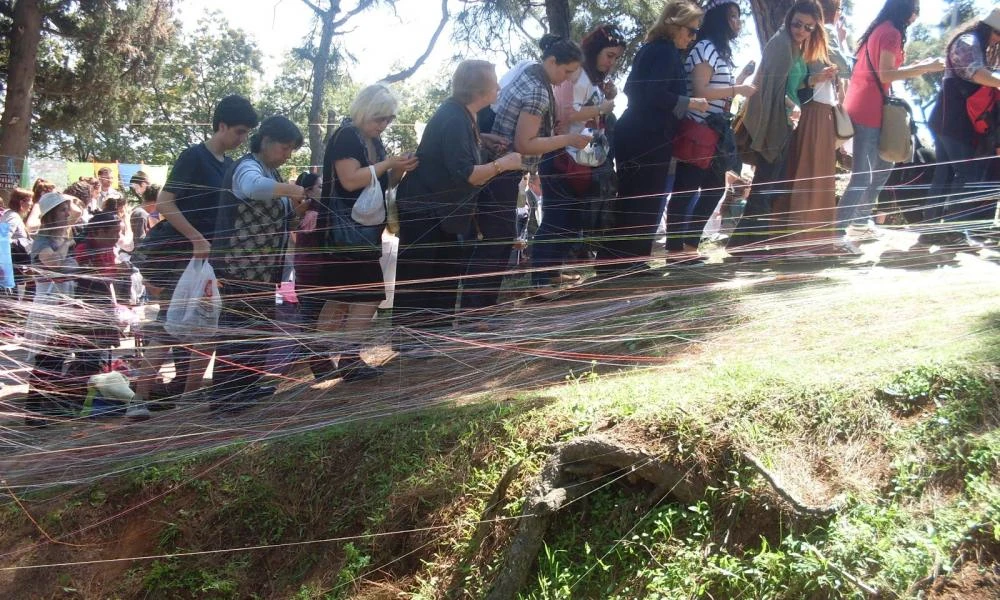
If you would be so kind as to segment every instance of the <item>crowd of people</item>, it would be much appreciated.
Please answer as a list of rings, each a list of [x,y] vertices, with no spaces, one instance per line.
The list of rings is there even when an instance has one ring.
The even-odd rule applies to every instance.
[[[521,253],[539,296],[580,279],[573,267],[587,262],[600,277],[624,274],[649,260],[665,210],[667,256],[674,260],[695,260],[707,221],[735,189],[749,190],[744,213],[727,246],[735,258],[783,248],[798,254],[859,253],[858,243],[879,235],[878,196],[895,164],[884,159],[888,135],[882,109],[893,104],[891,82],[943,71],[944,80],[930,123],[938,158],[923,214],[928,221],[993,219],[997,199],[976,194],[1000,148],[997,124],[1000,54],[1000,8],[960,30],[949,44],[946,58],[905,61],[906,32],[919,14],[918,0],[889,0],[855,45],[848,42],[838,0],[801,0],[790,8],[779,31],[765,44],[760,65],[734,65],[734,43],[744,24],[740,6],[732,0],[668,0],[639,46],[623,88],[628,106],[616,120],[616,69],[632,42],[610,23],[596,26],[579,42],[546,34],[538,59],[519,63],[500,81],[491,62],[466,59],[455,68],[450,95],[431,117],[414,152],[389,152],[381,136],[397,117],[398,101],[390,88],[379,83],[360,90],[344,122],[328,136],[322,166],[286,182],[279,172],[305,140],[297,125],[282,115],[261,119],[247,98],[227,96],[215,108],[212,136],[180,153],[162,190],[136,173],[125,196],[114,189],[108,171],[59,191],[40,179],[32,191],[14,190],[2,221],[9,223],[15,262],[24,268],[17,283],[20,297],[33,277],[33,305],[27,330],[35,335],[26,422],[35,427],[78,412],[88,377],[106,368],[107,349],[118,344],[111,319],[81,319],[70,307],[84,301],[111,313],[141,275],[142,289],[131,294],[160,304],[157,321],[144,326],[145,349],[122,413],[138,419],[178,398],[228,414],[274,394],[267,380],[269,345],[286,330],[277,328],[275,289],[293,273],[299,310],[293,355],[318,379],[342,378],[346,383],[380,377],[384,370],[361,357],[378,307],[385,298],[383,239],[387,226],[399,237],[392,319],[393,331],[433,333],[464,326],[476,329],[498,308],[503,279]],[[223,304],[217,334],[191,344],[169,333],[164,317],[186,268],[208,261],[214,269]],[[530,248],[523,248],[518,203],[541,194],[543,213]],[[839,149],[849,138],[853,146],[853,174],[839,202],[834,188]],[[418,358],[421,346],[400,335],[393,350]],[[160,368],[172,357],[177,373],[169,386],[160,379]],[[215,360],[211,387],[202,387],[211,357]],[[236,160],[227,155],[249,141],[249,152]]]

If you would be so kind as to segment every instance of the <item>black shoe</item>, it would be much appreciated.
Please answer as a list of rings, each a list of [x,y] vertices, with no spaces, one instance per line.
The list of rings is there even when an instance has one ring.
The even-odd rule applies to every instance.
[[[48,419],[40,418],[36,416],[26,415],[24,419],[25,426],[31,428],[40,429],[48,427],[50,423]]]
[[[241,412],[249,408],[258,402],[274,395],[277,389],[275,386],[257,386],[230,393],[210,403],[209,408],[210,412],[214,412],[232,414]]]
[[[159,412],[163,411],[172,410],[176,408],[176,404],[173,402],[161,399],[158,400],[154,400],[147,403],[146,402],[146,406],[149,411],[155,412]]]
[[[965,232],[959,231],[941,231],[943,232],[923,233],[919,236],[919,242],[925,245],[936,245],[942,247],[963,247],[968,245],[968,240]]]
[[[384,368],[369,365],[362,361],[358,361],[340,370],[344,381],[349,382],[359,381],[371,379],[379,377],[385,373]]]

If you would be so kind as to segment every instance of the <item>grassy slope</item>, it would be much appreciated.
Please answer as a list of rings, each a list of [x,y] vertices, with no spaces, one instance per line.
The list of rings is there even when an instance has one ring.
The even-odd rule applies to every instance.
[[[0,511],[0,538],[7,566],[182,553],[174,557],[0,572],[0,588],[7,597],[46,597],[68,588],[83,597],[396,597],[402,591],[423,598],[484,596],[516,528],[521,500],[550,444],[595,430],[717,478],[713,491],[695,506],[644,502],[647,489],[629,478],[607,477],[607,485],[567,508],[551,529],[525,598],[750,598],[863,597],[866,587],[905,597],[916,594],[915,581],[958,566],[956,559],[987,564],[995,561],[1000,533],[1000,439],[996,365],[1000,356],[1000,268],[974,260],[961,268],[920,271],[829,272],[815,281],[783,277],[745,289],[732,287],[670,301],[689,329],[672,333],[694,340],[680,347],[637,334],[626,350],[651,355],[670,351],[668,366],[616,373],[600,368],[569,374],[565,384],[530,393],[494,395],[481,402],[323,431],[280,442],[246,446],[78,490],[63,490],[27,501],[38,528],[10,503]],[[838,503],[839,515],[825,522],[785,520],[760,477],[721,449],[740,449],[758,456],[792,494],[812,504]],[[515,463],[521,466],[487,524],[477,524],[501,476]],[[66,539],[77,546],[38,544],[40,528],[55,536],[91,525],[126,509],[132,512]],[[271,548],[183,555],[255,545]]]

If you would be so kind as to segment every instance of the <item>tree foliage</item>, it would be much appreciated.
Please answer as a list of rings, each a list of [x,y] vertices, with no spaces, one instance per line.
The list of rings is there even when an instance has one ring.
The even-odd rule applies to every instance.
[[[547,32],[560,29],[551,25],[562,14],[573,15],[570,24],[570,37],[579,40],[597,24],[606,22],[615,24],[630,42],[625,61],[628,65],[646,30],[655,20],[663,3],[647,0],[549,0],[543,3],[533,0],[499,0],[488,2],[465,0],[462,11],[456,17],[454,35],[455,41],[469,48],[506,55],[508,66],[512,66],[521,59],[538,57],[537,41]]]
[[[153,76],[160,47],[172,37],[175,26],[171,19],[172,0],[126,0],[115,2],[104,0],[61,1],[38,2],[42,15],[42,36],[35,65],[31,133],[31,147],[37,152],[75,156],[81,159],[93,155],[102,143],[122,144],[119,136],[122,123],[128,123],[140,116],[143,84]],[[15,72],[9,63],[10,51],[8,46],[0,59],[4,74]]]
[[[183,36],[177,36],[161,49],[157,73],[143,84],[142,120],[123,128],[133,139],[144,160],[170,162],[180,149],[210,136],[212,112],[219,99],[230,94],[239,94],[252,98],[257,87],[262,66],[262,55],[256,44],[245,32],[229,27],[220,12],[212,12],[200,17],[195,31]]]
[[[945,7],[944,16],[941,22],[931,27],[920,24],[911,27],[908,32],[907,57],[909,61],[915,61],[930,57],[945,57],[947,46],[953,35],[963,24],[976,16],[976,9],[974,0],[944,0]],[[926,113],[929,106],[933,103],[940,88],[943,74],[937,73],[906,80],[906,88],[915,98],[919,107]]]

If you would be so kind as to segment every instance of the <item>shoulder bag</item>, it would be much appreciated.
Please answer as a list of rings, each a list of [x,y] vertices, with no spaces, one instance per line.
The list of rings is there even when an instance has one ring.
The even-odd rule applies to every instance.
[[[865,52],[868,64],[876,81],[878,88],[883,100],[882,123],[879,139],[879,153],[882,159],[892,163],[902,163],[911,162],[913,155],[913,127],[912,110],[905,100],[886,94],[882,82],[872,61],[866,44]]]
[[[691,118],[684,118],[679,125],[677,133],[673,142],[673,155],[678,161],[687,163],[705,171],[710,167],[721,136],[717,131],[704,122],[698,122]]]
[[[841,104],[837,103],[833,108],[835,135],[838,140],[843,141],[853,138],[855,133],[852,121]]]
[[[352,216],[353,208],[348,206],[342,198],[336,197],[335,190],[336,171],[333,167],[329,176],[331,180],[331,191],[334,195],[330,200],[329,207],[330,226],[328,236],[328,245],[340,251],[374,257],[379,257],[382,253],[382,234],[385,228],[385,209],[383,203],[382,221],[374,225],[366,225],[359,222]],[[374,185],[382,192],[377,177],[374,177],[374,167],[369,167],[372,171]],[[344,127],[340,127],[335,135],[334,141],[331,145],[336,144],[336,137],[343,131]],[[371,182],[365,191],[372,188]],[[361,200],[360,195],[355,204]]]

